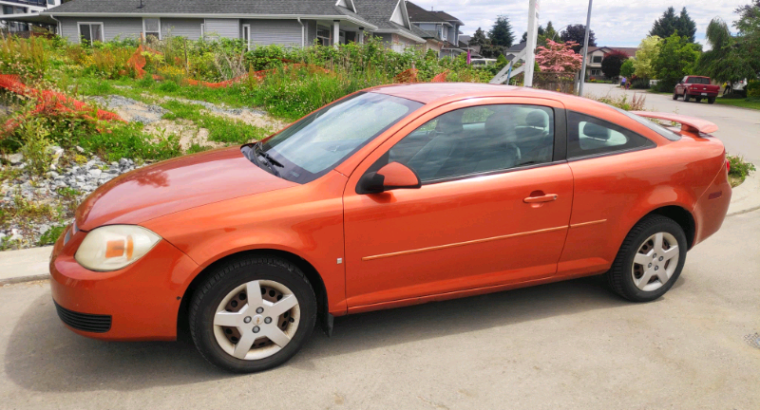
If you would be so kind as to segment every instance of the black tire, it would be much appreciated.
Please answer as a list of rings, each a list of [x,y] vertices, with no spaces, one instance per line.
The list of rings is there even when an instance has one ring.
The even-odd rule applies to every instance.
[[[683,101],[685,102],[689,102],[691,98],[690,94],[684,93],[683,97]]]
[[[271,256],[251,256],[233,259],[215,268],[194,294],[190,306],[189,325],[193,341],[201,355],[209,362],[228,371],[238,373],[248,373],[262,371],[278,366],[292,358],[301,348],[315,326],[317,313],[317,304],[314,292],[308,280],[298,267],[286,260]],[[293,292],[297,299],[300,312],[300,318],[295,333],[287,344],[271,356],[257,360],[245,360],[236,358],[224,351],[215,338],[213,320],[217,308],[224,298],[237,287],[254,280],[264,280],[276,282],[283,285]]]
[[[716,99],[716,97],[708,97],[708,104],[714,104]]]
[[[677,100],[678,99],[678,95],[675,91],[672,98],[673,100]]]
[[[702,99],[702,97],[696,97],[696,101],[697,103],[701,103]]]
[[[683,268],[686,259],[687,247],[686,237],[680,225],[670,218],[658,215],[650,215],[638,222],[631,230],[625,239],[610,270],[606,274],[611,289],[620,296],[630,301],[637,302],[649,302],[657,299],[667,292],[677,280]],[[665,284],[655,290],[647,291],[638,288],[634,282],[633,261],[640,248],[648,238],[659,232],[667,232],[674,236],[678,242],[679,252],[679,259],[676,269]]]

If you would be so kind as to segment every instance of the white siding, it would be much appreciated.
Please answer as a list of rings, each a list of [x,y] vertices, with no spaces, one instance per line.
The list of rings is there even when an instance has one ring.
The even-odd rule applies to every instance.
[[[232,39],[236,39],[240,38],[240,19],[207,19],[205,21],[205,36],[210,37],[216,37]]]
[[[163,38],[167,38],[171,32],[172,37],[185,37],[191,40],[198,40],[201,36],[201,24],[203,24],[203,19],[185,19],[163,18],[161,20],[161,29]]]
[[[302,31],[301,24],[296,20],[244,20],[243,24],[251,24],[251,47],[265,45],[276,44],[284,46],[297,47],[301,47],[302,43]]]
[[[142,18],[102,18],[96,17],[74,18],[68,18],[60,17],[62,36],[75,44],[80,42],[77,22],[92,22],[103,23],[104,27],[104,37],[105,41],[110,41],[118,37],[122,39],[127,38],[139,38],[142,32]]]

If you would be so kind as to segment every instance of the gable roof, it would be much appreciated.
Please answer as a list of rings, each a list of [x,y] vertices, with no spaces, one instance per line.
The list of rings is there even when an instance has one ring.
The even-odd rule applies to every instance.
[[[606,46],[598,47],[588,47],[588,53],[591,53],[595,51],[602,51],[606,53],[609,53],[613,51],[619,51],[625,54],[629,57],[635,57],[636,51],[639,49],[636,47],[610,47]]]
[[[358,12],[364,19],[377,26],[376,33],[395,33],[423,44],[425,40],[414,32],[409,19],[405,0],[362,0],[357,2]],[[397,23],[391,20],[396,13],[400,12],[404,23],[403,25]]]
[[[434,11],[430,12],[436,14],[442,19],[445,21],[449,21],[450,22],[452,21],[457,23],[461,25],[465,25],[462,21],[455,17],[443,11]]]
[[[339,4],[345,4],[350,7],[356,6],[353,0],[338,1],[334,0],[220,0],[142,0],[143,8],[140,0],[74,0],[42,13],[47,15],[58,16],[72,15],[77,16],[111,16],[115,17],[128,16],[161,16],[184,17],[190,16],[199,17],[214,16],[232,18],[244,18],[248,16],[269,16],[273,18],[319,17],[341,19],[347,19],[359,24],[366,25],[368,29],[375,29],[374,25],[352,10]]]
[[[423,22],[428,23],[432,22],[436,23],[447,22],[438,15],[433,12],[428,11],[417,5],[411,2],[406,2],[406,6],[408,11],[409,17],[411,22]]]

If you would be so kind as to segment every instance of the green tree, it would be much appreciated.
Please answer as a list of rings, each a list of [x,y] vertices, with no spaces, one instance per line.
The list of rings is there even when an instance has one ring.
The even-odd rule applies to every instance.
[[[581,24],[577,24],[575,25],[569,25],[566,29],[562,31],[560,37],[563,42],[573,41],[578,44],[572,47],[573,51],[580,54],[583,47],[585,36],[585,25]],[[589,32],[589,40],[588,45],[589,47],[596,46],[595,35],[592,29]]]
[[[627,60],[628,56],[624,53],[616,50],[606,55],[605,54],[601,68],[606,78],[613,79],[619,76],[623,62]]]
[[[471,46],[483,46],[488,44],[488,40],[483,30],[479,27],[478,27],[471,38],[469,42],[470,47]]]
[[[489,33],[489,39],[492,46],[498,46],[506,49],[512,46],[515,39],[508,17],[502,15],[497,17],[496,21]]]
[[[657,36],[661,38],[666,38],[671,36],[677,29],[679,22],[679,20],[675,13],[675,9],[672,7],[668,7],[668,8],[659,19],[655,21],[652,28],[649,33],[649,36]]]
[[[659,45],[662,40],[659,36],[651,36],[642,40],[636,53],[636,56],[633,62],[634,66],[634,74],[640,78],[652,79],[656,77],[652,62],[659,56]]]
[[[689,42],[695,42],[696,24],[689,15],[685,7],[681,9],[680,15],[676,15],[674,7],[669,7],[659,19],[655,21],[652,28],[649,33],[649,36],[657,36],[661,38],[667,38],[676,33],[680,36],[686,36]]]
[[[735,12],[739,14],[739,18],[733,25],[738,31],[736,38],[739,49],[743,52],[745,57],[749,60],[756,75],[760,75],[760,0],[753,0],[749,4],[737,8]]]
[[[680,14],[678,19],[677,30],[678,34],[682,36],[687,36],[690,42],[695,42],[696,27],[696,23],[692,20],[687,11],[685,7],[683,7]]]
[[[710,50],[702,54],[697,65],[700,73],[709,76],[720,83],[727,82],[732,83],[756,76],[757,72],[751,53],[744,49],[740,37],[732,37],[727,24],[719,18],[715,18],[709,23],[706,34],[707,40],[711,46]]]
[[[653,68],[658,80],[659,78],[658,88],[662,91],[672,91],[673,87],[686,75],[690,74],[697,60],[699,59],[701,52],[697,45],[688,41],[688,37],[683,37],[673,34],[658,45],[659,53],[656,59],[653,60]]]
[[[555,41],[557,41],[558,37],[558,34],[554,28],[551,21],[548,21],[547,25],[544,31],[544,42],[545,44],[545,39],[549,39]]]
[[[630,58],[624,61],[620,69],[620,76],[626,77],[630,80],[633,75],[634,75],[635,70],[634,63],[634,58]]]

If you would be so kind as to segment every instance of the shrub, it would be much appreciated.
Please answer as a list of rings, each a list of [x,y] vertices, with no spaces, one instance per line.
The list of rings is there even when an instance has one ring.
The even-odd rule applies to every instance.
[[[746,97],[749,98],[760,97],[760,80],[752,80],[750,81],[749,81],[746,87]]]
[[[52,227],[42,234],[38,242],[39,246],[42,246],[54,244],[66,228],[65,224]]]
[[[630,80],[633,76],[635,71],[634,60],[635,59],[630,58],[625,60],[622,65],[620,69],[620,75],[625,77],[629,79]]]
[[[730,166],[729,175],[737,179],[739,183],[743,182],[750,173],[756,170],[754,164],[744,161],[743,156],[729,155],[727,156]]]
[[[23,145],[20,150],[26,161],[28,168],[32,174],[39,176],[44,175],[49,169],[50,164],[52,160],[52,156],[48,149],[50,144],[48,138],[50,132],[45,126],[43,121],[37,118],[33,118],[21,124],[18,131],[23,141]]]
[[[650,87],[650,79],[646,78],[636,78],[632,80],[631,84],[631,88],[638,89],[649,89]]]

